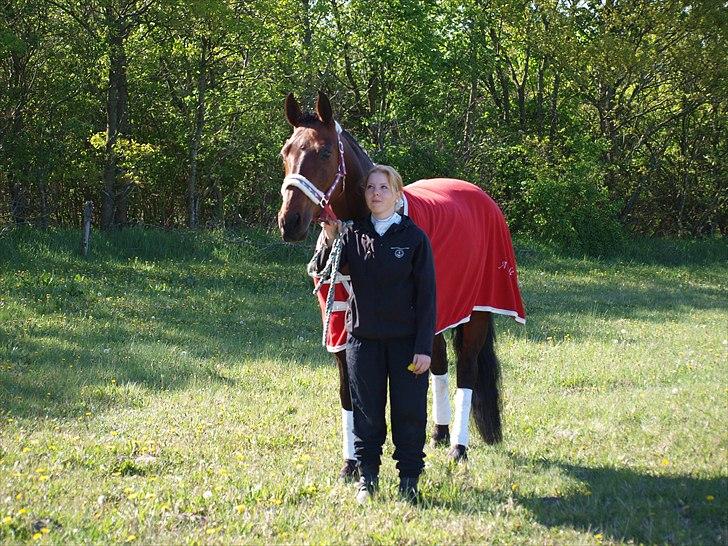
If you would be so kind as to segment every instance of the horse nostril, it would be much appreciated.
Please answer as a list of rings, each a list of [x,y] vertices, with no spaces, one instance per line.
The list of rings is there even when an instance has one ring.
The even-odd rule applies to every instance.
[[[287,217],[284,223],[284,231],[288,233],[295,232],[300,226],[302,221],[300,213],[297,212],[292,214]]]

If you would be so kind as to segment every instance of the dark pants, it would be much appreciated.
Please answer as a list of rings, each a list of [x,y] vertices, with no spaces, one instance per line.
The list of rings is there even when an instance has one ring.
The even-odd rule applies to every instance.
[[[413,358],[414,338],[401,338],[382,340],[361,339],[349,334],[346,351],[354,418],[355,453],[363,473],[377,474],[381,461],[382,447],[386,437],[385,411],[387,398],[387,381],[389,380],[392,437],[395,448],[393,457],[397,462],[397,468],[401,477],[418,477],[424,467],[424,446],[426,434],[426,410],[429,373],[416,375],[407,369]]]

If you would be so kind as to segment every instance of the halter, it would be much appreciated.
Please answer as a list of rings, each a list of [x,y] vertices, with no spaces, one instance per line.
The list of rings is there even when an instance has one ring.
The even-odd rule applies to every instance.
[[[299,189],[317,205],[322,209],[316,221],[331,220],[336,220],[337,218],[331,207],[330,202],[331,197],[339,184],[346,177],[346,169],[344,157],[344,150],[342,141],[340,137],[342,129],[338,122],[335,122],[339,155],[339,163],[336,175],[331,185],[327,191],[323,192],[316,187],[313,183],[300,173],[292,174],[285,177],[281,188],[282,196],[289,187],[295,187]]]

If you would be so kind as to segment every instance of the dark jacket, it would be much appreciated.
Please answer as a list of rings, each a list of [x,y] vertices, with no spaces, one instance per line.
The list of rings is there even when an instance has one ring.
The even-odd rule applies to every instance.
[[[433,257],[429,240],[426,234],[405,215],[399,224],[394,224],[381,236],[377,234],[369,218],[355,222],[345,235],[339,270],[351,275],[352,293],[349,299],[350,310],[346,320],[347,331],[358,337],[368,339],[383,339],[415,336],[414,354],[431,355],[436,317],[435,280]],[[311,263],[313,271],[322,272],[330,253],[330,248],[322,248],[314,256]]]

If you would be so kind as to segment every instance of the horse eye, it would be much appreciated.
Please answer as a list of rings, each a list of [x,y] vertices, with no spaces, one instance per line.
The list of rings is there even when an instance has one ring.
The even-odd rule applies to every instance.
[[[331,155],[331,151],[330,147],[325,147],[324,149],[323,147],[319,153],[320,158],[324,160],[325,160],[329,159]]]

